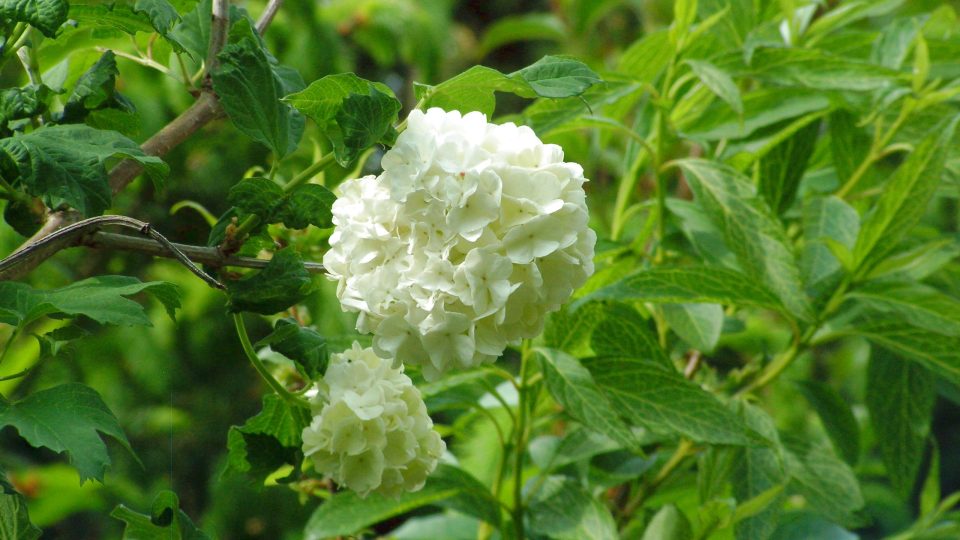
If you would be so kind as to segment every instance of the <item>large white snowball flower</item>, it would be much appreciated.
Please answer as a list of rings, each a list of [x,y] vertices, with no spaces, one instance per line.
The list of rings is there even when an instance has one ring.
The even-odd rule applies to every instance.
[[[564,162],[561,147],[542,143],[530,128],[509,123],[495,126],[479,112],[463,114],[435,109],[412,112],[395,146],[382,157],[383,174],[345,181],[333,209],[334,232],[323,263],[332,279],[338,280],[338,295],[344,309],[360,312],[356,329],[374,334],[374,349],[379,355],[422,366],[426,380],[434,380],[453,367],[465,368],[496,360],[508,344],[540,334],[546,313],[557,310],[592,273],[595,233],[589,228],[582,166]]]
[[[311,401],[314,411],[313,421],[302,433],[304,454],[311,460],[317,471],[364,497],[373,491],[394,497],[405,491],[420,490],[445,450],[445,444],[433,427],[420,393],[403,371],[403,367],[393,368],[391,360],[383,360],[368,348],[362,348],[355,342],[350,350],[332,355],[325,376],[317,384],[318,393]]]

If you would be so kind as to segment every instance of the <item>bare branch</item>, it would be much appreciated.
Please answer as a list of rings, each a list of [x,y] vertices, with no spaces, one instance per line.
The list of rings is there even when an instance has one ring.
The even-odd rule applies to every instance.
[[[0,280],[14,279],[27,273],[22,268],[27,267],[31,270],[61,250],[80,246],[128,251],[169,258],[175,258],[213,287],[223,288],[222,284],[198,268],[194,262],[219,268],[224,266],[254,268],[264,268],[270,261],[248,257],[227,256],[216,247],[196,246],[170,242],[146,223],[123,216],[99,216],[66,226],[25,247],[0,261]],[[137,230],[143,237],[104,232],[99,229],[108,226],[120,226]],[[312,273],[324,272],[323,265],[316,263],[304,263],[305,269]]]
[[[264,12],[257,21],[255,27],[258,33],[262,35],[273,20],[276,14],[283,4],[283,0],[269,0]]]
[[[205,71],[208,76],[216,69],[219,64],[218,55],[227,42],[227,38],[229,25],[229,0],[213,0],[212,7],[212,12],[211,31],[207,57],[205,61]]]

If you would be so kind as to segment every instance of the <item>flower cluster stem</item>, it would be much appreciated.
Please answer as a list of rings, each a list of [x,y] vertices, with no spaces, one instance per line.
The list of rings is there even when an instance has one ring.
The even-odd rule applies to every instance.
[[[242,317],[241,313],[234,313],[233,317],[238,336],[240,340],[243,351],[255,369],[271,389],[287,402],[296,406],[308,409],[310,408],[309,402],[302,398],[291,393],[271,375],[255,352],[248,336]]]
[[[525,538],[523,492],[523,465],[527,434],[527,381],[527,375],[528,361],[532,353],[529,341],[525,340],[523,344],[521,355],[521,362],[519,374],[517,423],[515,431],[516,438],[514,442],[515,461],[514,474],[513,520],[517,538]]]

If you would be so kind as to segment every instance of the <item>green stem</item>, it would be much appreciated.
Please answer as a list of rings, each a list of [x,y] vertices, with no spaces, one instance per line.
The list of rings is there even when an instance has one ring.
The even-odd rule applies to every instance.
[[[22,330],[22,326],[17,326],[13,331],[7,340],[1,353],[0,354],[0,364],[2,364],[14,342],[19,336]]]
[[[653,480],[639,488],[637,492],[627,503],[620,514],[621,522],[632,517],[637,509],[641,507],[646,500],[657,490],[694,450],[694,445],[692,441],[685,439],[681,439],[675,451],[661,469]]]
[[[0,175],[0,186],[7,194],[9,200],[17,202],[24,205],[28,205],[32,202],[32,198],[28,195],[16,189]]]
[[[523,458],[526,444],[527,418],[527,372],[528,360],[531,354],[530,342],[525,340],[522,347],[520,373],[519,371],[520,381],[518,385],[518,405],[515,447],[514,494],[513,518],[517,539],[525,538],[524,529],[524,511],[522,487],[523,477]]]
[[[271,389],[289,403],[302,408],[310,409],[310,405],[308,401],[291,393],[271,375],[255,352],[248,336],[242,317],[241,313],[234,313],[233,317],[237,333],[243,350],[248,359],[256,370]]]
[[[897,118],[886,132],[881,136],[875,137],[867,156],[837,193],[836,196],[842,199],[854,188],[873,164],[892,151],[886,148],[887,145],[910,115],[914,107],[913,102],[907,100],[902,106],[899,114]]]

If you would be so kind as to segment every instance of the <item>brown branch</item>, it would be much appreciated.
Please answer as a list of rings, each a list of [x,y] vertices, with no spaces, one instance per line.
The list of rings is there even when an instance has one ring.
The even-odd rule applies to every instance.
[[[265,268],[270,261],[248,257],[227,256],[216,247],[196,246],[170,242],[146,223],[123,216],[101,216],[81,221],[62,228],[18,251],[0,261],[0,280],[5,280],[19,274],[19,269],[23,264],[34,268],[61,250],[76,247],[85,247],[137,252],[155,256],[177,259],[189,269],[213,287],[222,288],[221,284],[192,264],[199,263],[218,268],[227,266],[253,268]],[[102,228],[109,226],[121,226],[139,231],[144,237],[104,232]],[[317,263],[304,263],[305,269],[312,273],[324,272],[323,266]]]
[[[283,0],[269,0],[265,10],[257,21],[255,27],[258,33],[262,35],[268,26],[270,25],[283,3]]]

